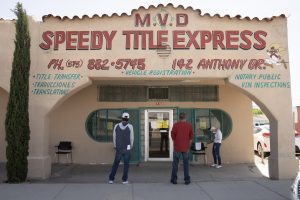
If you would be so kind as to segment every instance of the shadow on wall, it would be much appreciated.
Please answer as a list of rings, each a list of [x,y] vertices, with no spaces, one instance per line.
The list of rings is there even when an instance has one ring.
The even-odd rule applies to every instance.
[[[49,135],[49,153],[52,159],[53,163],[57,162],[57,158],[55,156],[56,145],[58,145],[59,141],[71,141],[73,149],[73,162],[78,164],[99,163],[112,163],[114,156],[114,152],[113,147],[111,142],[98,142],[92,139],[87,133],[85,128],[85,124],[88,117],[91,112],[99,108],[99,103],[97,100],[97,85],[92,85],[81,90],[67,99],[63,102],[54,110],[50,113],[49,118],[49,128],[50,126]],[[61,163],[69,162],[65,155],[60,158]]]
[[[6,149],[5,132],[5,119],[7,106],[9,95],[6,91],[1,88],[0,89],[0,162],[6,162],[6,153],[5,155]]]

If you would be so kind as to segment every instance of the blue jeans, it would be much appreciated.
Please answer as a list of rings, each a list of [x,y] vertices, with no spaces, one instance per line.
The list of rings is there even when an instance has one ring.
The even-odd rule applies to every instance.
[[[221,143],[214,143],[213,145],[212,152],[214,161],[214,165],[215,164],[221,165],[221,160],[220,151]]]
[[[112,181],[115,179],[115,175],[118,169],[119,165],[120,162],[123,157],[124,165],[122,180],[127,182],[128,178],[129,163],[130,157],[130,150],[123,149],[125,150],[116,150],[115,158],[114,161],[111,172],[109,176],[109,180],[113,180]]]
[[[172,172],[171,177],[171,181],[177,181],[177,176],[179,160],[182,155],[183,160],[184,174],[184,180],[186,181],[190,181],[189,170],[189,152],[175,152],[174,150],[173,155]]]

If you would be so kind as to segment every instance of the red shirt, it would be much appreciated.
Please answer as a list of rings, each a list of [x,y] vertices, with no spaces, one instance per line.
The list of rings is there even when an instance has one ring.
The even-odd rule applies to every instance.
[[[176,152],[188,152],[190,147],[190,140],[192,140],[194,135],[192,125],[191,123],[185,121],[181,121],[174,124],[171,132],[171,136],[174,144],[174,148]]]

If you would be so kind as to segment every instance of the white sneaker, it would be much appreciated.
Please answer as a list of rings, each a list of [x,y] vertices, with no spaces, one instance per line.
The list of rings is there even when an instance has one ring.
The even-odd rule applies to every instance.
[[[216,164],[212,164],[211,167],[216,167],[218,165]]]
[[[111,180],[110,179],[108,183],[111,184],[113,184],[115,182]]]
[[[221,168],[223,166],[221,165],[217,165],[216,168]]]
[[[123,181],[122,184],[128,184],[130,182],[126,181]]]

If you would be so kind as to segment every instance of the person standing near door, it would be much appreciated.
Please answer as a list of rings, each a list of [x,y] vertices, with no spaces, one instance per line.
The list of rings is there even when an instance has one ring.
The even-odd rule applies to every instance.
[[[171,131],[171,135],[174,145],[173,159],[172,168],[171,179],[171,183],[176,184],[177,184],[177,176],[179,160],[182,155],[183,160],[184,170],[184,180],[186,185],[190,184],[191,180],[189,173],[189,151],[192,140],[194,135],[193,131],[192,124],[186,121],[186,114],[184,113],[180,113],[179,116],[180,121],[174,124],[173,127]]]
[[[113,132],[113,144],[116,151],[115,156],[114,162],[109,177],[109,184],[113,184],[114,183],[115,175],[119,166],[119,163],[123,157],[124,165],[122,180],[122,183],[127,185],[128,181],[128,174],[129,166],[130,154],[130,150],[133,148],[134,136],[133,126],[132,125],[128,123],[129,118],[129,114],[125,112],[125,113],[122,114],[122,122],[119,123],[115,125]]]
[[[161,138],[160,145],[160,152],[164,151],[163,150],[163,146],[165,146],[165,151],[167,152],[169,151],[168,144],[169,146],[168,142],[169,143],[168,139],[169,141],[169,129],[167,128],[160,128],[160,134]]]
[[[214,164],[210,165],[213,167],[220,168],[222,167],[221,162],[220,150],[222,139],[222,133],[220,129],[215,127],[211,127],[211,129],[210,129],[213,134],[214,132],[215,138],[214,136],[214,141],[212,151],[214,162]]]

